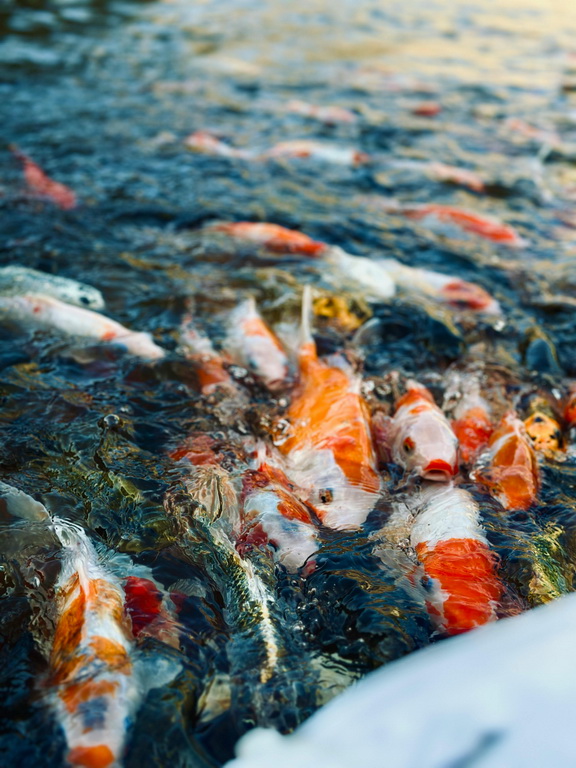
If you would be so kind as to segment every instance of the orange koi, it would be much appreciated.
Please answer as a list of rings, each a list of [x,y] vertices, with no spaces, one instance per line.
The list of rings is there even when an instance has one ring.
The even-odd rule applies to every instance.
[[[487,463],[482,462],[478,470],[474,472],[475,477],[487,486],[492,494],[505,509],[528,509],[536,499],[539,487],[539,473],[536,455],[531,441],[526,432],[525,424],[517,418],[514,413],[507,413],[490,438],[487,450]]]
[[[249,150],[244,150],[235,148],[219,139],[215,136],[205,131],[198,131],[189,135],[184,141],[185,146],[191,150],[211,155],[231,158],[246,159],[251,159],[255,157],[254,153]]]
[[[356,114],[348,109],[336,106],[328,106],[322,107],[298,100],[290,100],[285,106],[285,111],[316,119],[327,124],[342,123],[354,123],[358,120]]]
[[[363,165],[371,162],[371,157],[367,154],[353,148],[310,140],[302,139],[278,143],[264,153],[263,158],[311,158],[338,165],[353,166]]]
[[[228,333],[225,344],[234,362],[245,367],[259,377],[266,385],[271,390],[277,389],[286,383],[289,372],[289,360],[279,340],[266,324],[256,308],[255,300],[251,297],[236,308],[230,315]]]
[[[466,389],[462,391],[462,397],[454,412],[454,419],[452,423],[452,428],[458,439],[460,456],[464,464],[469,465],[478,455],[480,451],[486,447],[494,429],[489,405],[480,393],[478,382],[468,378],[465,382]]]
[[[206,230],[220,232],[235,238],[248,241],[264,247],[270,251],[283,254],[295,254],[300,253],[310,256],[318,256],[328,248],[326,244],[312,239],[306,235],[296,230],[292,230],[275,224],[244,222],[228,223],[224,222],[210,226]]]
[[[450,635],[459,634],[496,619],[495,608],[502,593],[502,585],[496,574],[496,557],[491,551],[480,521],[480,513],[477,503],[468,492],[451,484],[441,486],[428,484],[422,491],[417,515],[410,534],[410,542],[423,566],[426,575],[432,582],[429,610],[442,631]]]
[[[380,492],[381,482],[376,469],[376,458],[372,441],[368,408],[360,393],[360,380],[341,356],[334,356],[330,362],[319,359],[309,326],[311,311],[311,289],[306,285],[303,301],[302,339],[299,354],[300,380],[287,414],[290,425],[289,437],[278,447],[287,459],[287,475],[304,493],[306,502],[311,506],[324,524],[333,528],[355,528],[363,523],[372,509]]]
[[[415,473],[426,479],[445,482],[458,473],[458,440],[444,414],[434,401],[432,395],[426,388],[411,379],[407,384],[407,392],[396,401],[394,415],[390,426],[389,443],[390,453],[393,461],[403,467],[406,471]]]
[[[71,210],[75,208],[78,202],[77,197],[73,190],[61,183],[57,182],[52,179],[30,158],[16,147],[12,145],[11,150],[15,157],[22,163],[26,185],[29,191],[33,196],[49,200],[63,210]]]
[[[559,423],[545,401],[537,399],[531,408],[531,413],[524,421],[524,425],[528,436],[531,440],[535,450],[546,455],[551,455],[563,449],[562,431]]]

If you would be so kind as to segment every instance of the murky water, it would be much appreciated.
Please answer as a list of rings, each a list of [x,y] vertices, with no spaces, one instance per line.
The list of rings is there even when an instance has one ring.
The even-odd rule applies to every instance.
[[[60,335],[0,327],[1,478],[42,500],[52,513],[82,525],[114,564],[112,551],[148,568],[165,590],[182,591],[179,609],[181,673],[171,684],[148,693],[130,733],[125,766],[220,765],[232,756],[236,737],[257,722],[289,730],[359,675],[437,639],[424,606],[416,600],[394,557],[378,559],[370,535],[386,521],[401,476],[393,466],[385,469],[386,494],[360,534],[324,531],[314,573],[300,576],[273,569],[264,554],[255,564],[275,596],[275,621],[282,630],[282,671],[262,683],[257,652],[232,607],[239,594],[226,591],[222,562],[209,545],[187,548],[163,503],[186,473],[168,454],[192,435],[208,434],[224,468],[240,472],[239,444],[248,433],[266,437],[285,410],[287,393],[272,395],[243,369],[232,371],[250,398],[250,408],[223,419],[220,403],[199,393],[197,374],[177,349],[180,318],[189,311],[217,344],[223,337],[222,316],[251,294],[269,322],[297,322],[302,282],[311,282],[328,296],[336,293],[330,275],[302,260],[261,259],[253,248],[203,233],[202,226],[218,219],[276,222],[359,255],[383,255],[478,282],[500,301],[506,322],[451,312],[402,293],[388,302],[368,303],[353,286],[340,286],[360,322],[373,315],[381,321],[364,334],[319,316],[315,321],[316,342],[324,355],[346,346],[360,359],[371,407],[388,408],[392,399],[391,371],[419,378],[442,403],[446,369],[480,359],[513,401],[527,392],[560,392],[576,371],[576,250],[573,208],[576,186],[576,60],[572,57],[576,11],[558,1],[516,0],[470,3],[292,2],[86,3],[54,1],[5,5],[1,12],[0,77],[2,135],[79,195],[80,207],[66,212],[26,193],[20,165],[9,151],[0,152],[1,260],[81,280],[102,290],[110,316],[131,328],[149,332],[170,354],[152,365],[102,345],[64,341]],[[542,461],[541,502],[526,512],[506,513],[472,483],[505,588],[498,615],[506,616],[573,589],[576,536],[576,461],[570,454]],[[37,682],[47,669],[34,626],[38,599],[20,575],[18,555],[7,548],[2,570],[0,749],[5,765],[63,765],[64,739]],[[183,140],[198,129],[210,131],[235,148],[264,150],[283,140],[312,138],[357,148],[373,157],[370,165],[349,168],[312,159],[253,161],[190,152]],[[528,246],[518,249],[367,205],[366,196],[392,197],[404,204],[442,203],[495,217],[515,227]],[[284,110],[290,99],[349,108],[356,122],[329,124]],[[426,169],[432,160],[480,172],[485,193],[434,179]],[[26,543],[46,584],[56,551],[35,541]],[[142,653],[159,653],[153,641]]]

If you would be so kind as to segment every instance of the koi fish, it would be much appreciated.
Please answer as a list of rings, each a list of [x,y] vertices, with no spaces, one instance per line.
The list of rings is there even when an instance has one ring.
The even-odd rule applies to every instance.
[[[153,579],[132,575],[125,578],[122,583],[125,598],[124,609],[130,620],[132,634],[137,641],[147,637],[152,637],[164,643],[177,649],[179,648],[179,626],[175,620],[174,616],[176,608],[171,598],[162,591]]]
[[[451,484],[446,485],[428,484],[424,486],[418,504],[419,508],[410,535],[410,542],[424,568],[425,574],[432,582],[429,610],[435,616],[441,629],[449,635],[465,632],[495,619],[495,607],[502,593],[502,586],[496,574],[496,559],[490,548],[480,522],[480,510],[472,496],[466,491]]]
[[[565,403],[563,414],[564,420],[569,428],[576,425],[576,385],[572,385]]]
[[[56,621],[49,659],[50,673],[46,683],[49,697],[66,736],[68,765],[89,768],[107,768],[118,763],[122,756],[128,723],[133,719],[145,691],[169,681],[153,680],[151,675],[141,680],[135,669],[133,654],[134,643],[130,623],[124,615],[124,594],[119,580],[103,569],[91,543],[82,529],[65,521],[54,519],[54,527],[62,545],[62,569],[55,587],[54,602]]]
[[[289,360],[280,342],[264,321],[257,309],[255,299],[251,297],[239,305],[230,315],[228,323],[228,332],[224,346],[229,350],[231,357],[236,363],[245,367],[259,377],[266,385],[271,390],[277,389],[286,383],[289,372]]]
[[[459,278],[420,268],[409,267],[393,259],[386,259],[375,262],[386,269],[391,279],[410,293],[419,293],[456,309],[463,309],[480,312],[487,314],[501,314],[501,309],[499,304],[487,291],[477,284],[465,281]]]
[[[549,403],[544,398],[536,397],[530,405],[530,414],[524,421],[524,425],[528,436],[531,440],[535,450],[546,455],[551,455],[563,449],[563,443],[561,427]]]
[[[297,498],[294,488],[281,470],[263,461],[256,470],[247,470],[243,476],[242,503],[243,531],[240,538],[242,548],[271,544],[274,549],[274,560],[291,572],[297,572],[319,547],[317,532],[311,510]]]
[[[354,123],[358,120],[356,114],[348,109],[336,106],[328,106],[322,107],[298,100],[291,100],[285,104],[285,111],[316,119],[327,124],[342,123]]]
[[[95,310],[104,309],[105,303],[100,291],[92,286],[71,279],[58,276],[16,265],[10,265],[0,268],[0,295],[7,295],[11,296],[29,294],[49,296],[67,303]]]
[[[389,449],[392,460],[408,472],[417,474],[428,480],[447,482],[458,472],[458,440],[445,416],[427,389],[413,380],[408,380],[406,393],[396,401],[394,415],[389,425]]]
[[[485,456],[481,456],[479,468],[473,472],[473,476],[487,486],[492,494],[504,508],[509,510],[526,509],[536,500],[539,484],[539,472],[534,448],[523,423],[512,413],[507,413],[490,438]]]
[[[461,386],[462,396],[454,411],[454,418],[452,422],[452,428],[458,440],[460,456],[464,464],[469,465],[482,449],[486,447],[494,428],[491,417],[491,409],[487,402],[481,395],[478,381],[472,377],[466,377]]]
[[[379,199],[369,198],[366,203],[391,213],[397,213],[415,220],[420,220],[427,224],[435,225],[436,223],[453,225],[467,233],[473,234],[493,242],[513,247],[524,247],[529,243],[511,226],[503,223],[493,218],[480,215],[460,208],[432,203],[419,205],[403,205],[394,200]]]
[[[15,157],[22,163],[26,184],[30,193],[37,197],[47,199],[63,210],[69,210],[74,209],[77,205],[77,196],[70,188],[52,179],[30,158],[16,147],[12,145],[11,150]]]
[[[391,298],[395,293],[396,285],[388,270],[379,260],[349,254],[338,247],[331,247],[326,252],[324,261],[331,269],[326,271],[325,276],[335,282],[340,289],[342,282],[342,276],[345,276],[347,281],[351,281],[357,284],[365,293],[367,297],[379,300]]]
[[[350,147],[342,147],[337,145],[310,140],[303,139],[280,142],[263,153],[263,157],[268,159],[289,158],[311,158],[336,165],[355,166],[363,165],[371,162],[371,157],[365,153]]]
[[[205,228],[209,231],[221,232],[232,237],[260,245],[270,251],[283,254],[304,254],[312,257],[322,254],[327,248],[326,244],[312,239],[306,235],[296,230],[292,230],[275,224],[267,223],[239,222],[233,223],[224,222]]]
[[[185,146],[191,150],[211,155],[231,158],[246,159],[252,159],[255,155],[249,150],[244,150],[235,148],[219,139],[215,136],[205,131],[198,131],[189,135],[184,141]]]
[[[198,380],[202,394],[209,395],[221,388],[232,394],[239,394],[239,389],[225,366],[225,357],[217,353],[208,337],[202,334],[194,327],[191,315],[186,315],[181,323],[180,336],[181,349],[188,359],[196,363]]]
[[[442,106],[438,102],[432,101],[425,101],[427,102],[422,102],[414,107],[413,106],[412,113],[417,116],[428,117],[435,117],[442,112]]]
[[[117,322],[96,312],[69,304],[49,296],[31,294],[15,296],[0,296],[0,320],[12,322],[22,326],[58,331],[65,335],[89,338],[103,342],[109,342],[123,346],[133,355],[150,360],[163,358],[166,352],[154,342],[148,333],[131,331]]]
[[[333,356],[330,361],[320,360],[310,331],[311,301],[310,286],[304,288],[301,336],[301,343],[298,356],[300,376],[298,388],[287,412],[290,428],[289,437],[278,447],[287,460],[287,475],[304,494],[305,501],[311,506],[324,524],[336,529],[357,528],[364,522],[379,496],[381,484],[376,468],[376,457],[372,442],[368,409],[360,393],[360,380],[341,356]]]
[[[468,188],[473,191],[481,193],[485,191],[485,184],[483,179],[476,173],[470,170],[438,162],[432,162],[427,165],[427,169],[430,175],[435,179],[439,181],[460,185]]]

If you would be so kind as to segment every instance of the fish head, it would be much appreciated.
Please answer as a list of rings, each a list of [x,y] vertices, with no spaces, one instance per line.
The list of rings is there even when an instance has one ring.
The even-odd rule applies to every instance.
[[[406,420],[404,424],[400,423],[393,446],[393,457],[395,462],[404,467],[407,472],[418,475],[428,480],[446,482],[458,473],[458,443],[457,438],[441,413],[431,409],[418,414],[418,418]]]
[[[524,421],[526,431],[532,442],[535,449],[542,451],[556,451],[561,449],[562,439],[562,435],[559,423],[552,417],[541,411],[537,411]]]

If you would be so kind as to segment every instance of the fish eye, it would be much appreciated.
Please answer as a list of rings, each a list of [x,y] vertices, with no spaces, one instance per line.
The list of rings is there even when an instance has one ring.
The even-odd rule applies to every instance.
[[[319,499],[321,503],[327,504],[333,501],[333,493],[332,489],[326,488],[328,489],[321,489],[319,492]]]
[[[84,305],[88,305],[90,303],[89,298],[85,296],[81,296],[80,299],[80,300]]]
[[[411,438],[407,437],[403,442],[403,449],[405,453],[409,455],[410,454],[414,451],[415,445],[414,441]]]

